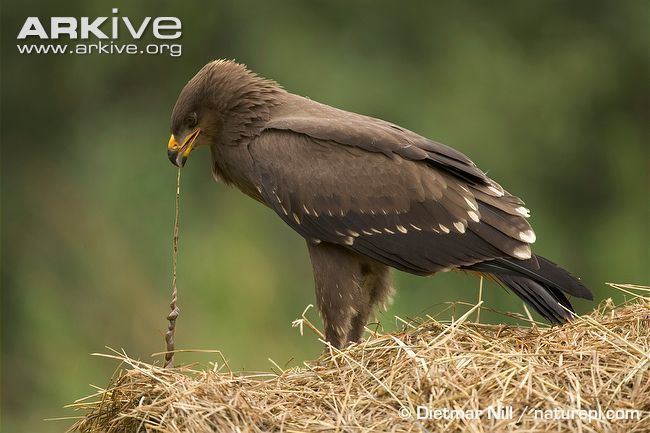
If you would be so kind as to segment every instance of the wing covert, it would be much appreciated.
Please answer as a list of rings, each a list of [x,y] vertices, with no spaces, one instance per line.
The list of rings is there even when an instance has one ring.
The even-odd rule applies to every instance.
[[[292,130],[273,129],[264,132],[248,146],[256,171],[259,191],[266,202],[288,224],[305,238],[339,244],[401,270],[418,274],[428,274],[461,266],[466,266],[498,257],[531,258],[529,244],[535,236],[520,210],[522,203],[489,179],[480,183],[470,182],[421,159],[411,159],[394,152],[371,150],[366,147],[345,145]]]

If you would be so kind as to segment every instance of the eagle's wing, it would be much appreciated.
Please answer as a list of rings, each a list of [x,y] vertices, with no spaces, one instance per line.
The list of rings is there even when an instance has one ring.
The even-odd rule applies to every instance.
[[[397,155],[407,159],[426,162],[437,166],[467,181],[490,185],[494,184],[467,156],[450,147],[426,138],[392,123],[378,119],[353,113],[346,112],[318,104],[324,109],[323,116],[316,117],[285,117],[273,120],[266,125],[266,130],[288,130],[307,135],[314,138],[335,142],[344,145],[356,147],[372,152],[383,153],[388,156]],[[493,185],[501,191],[499,185]]]
[[[391,266],[411,273],[426,274],[461,266],[466,266],[499,257],[532,258],[529,243],[534,242],[534,234],[526,220],[527,212],[520,199],[510,195],[481,171],[464,155],[446,146],[432,142],[395,126],[387,126],[396,133],[389,133],[383,128],[376,129],[372,119],[359,116],[361,120],[350,119],[348,123],[329,122],[325,119],[285,119],[270,123],[265,131],[248,146],[255,167],[259,191],[266,203],[295,230],[307,239],[339,244]],[[405,138],[399,142],[397,133],[401,133]],[[371,119],[371,124],[363,123],[362,119]]]

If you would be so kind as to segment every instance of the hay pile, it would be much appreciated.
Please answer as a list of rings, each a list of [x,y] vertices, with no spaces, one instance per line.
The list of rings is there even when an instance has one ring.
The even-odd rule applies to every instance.
[[[302,367],[267,375],[240,375],[229,373],[220,360],[211,371],[196,370],[186,367],[167,369],[115,355],[125,366],[107,389],[71,405],[85,414],[70,430],[84,432],[201,432],[256,431],[447,432],[521,431],[530,432],[650,432],[650,300],[648,288],[618,285],[619,289],[633,296],[624,304],[614,307],[611,301],[605,301],[592,313],[557,328],[501,326],[471,323],[476,306],[454,322],[442,323],[431,319],[393,335],[376,335],[342,352],[329,347],[320,358]],[[298,324],[312,325],[303,318]]]

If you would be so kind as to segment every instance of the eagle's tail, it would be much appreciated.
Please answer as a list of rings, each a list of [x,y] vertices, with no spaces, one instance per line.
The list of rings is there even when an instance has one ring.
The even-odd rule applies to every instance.
[[[562,323],[569,319],[574,309],[564,293],[582,298],[593,300],[593,295],[590,290],[568,272],[546,258],[539,256],[534,256],[528,260],[521,260],[501,258],[483,262],[467,267],[468,270],[484,273],[512,291],[531,307],[550,322],[556,324]]]

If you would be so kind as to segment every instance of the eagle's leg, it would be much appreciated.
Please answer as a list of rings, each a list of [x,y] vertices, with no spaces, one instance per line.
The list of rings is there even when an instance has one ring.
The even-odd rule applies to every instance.
[[[323,242],[316,245],[307,242],[313,268],[317,305],[325,326],[325,336],[328,342],[339,349],[348,343],[354,319],[359,312],[368,308],[369,296],[363,291],[363,283],[362,264],[364,260],[361,256],[339,245]]]
[[[364,332],[365,326],[368,322],[368,318],[378,304],[382,304],[385,306],[390,302],[393,291],[390,275],[390,268],[373,260],[367,259],[361,266],[361,270],[363,278],[363,282],[362,286],[365,300],[363,306],[359,306],[358,311],[352,319],[351,329],[348,335],[348,341],[355,342],[360,340]]]

